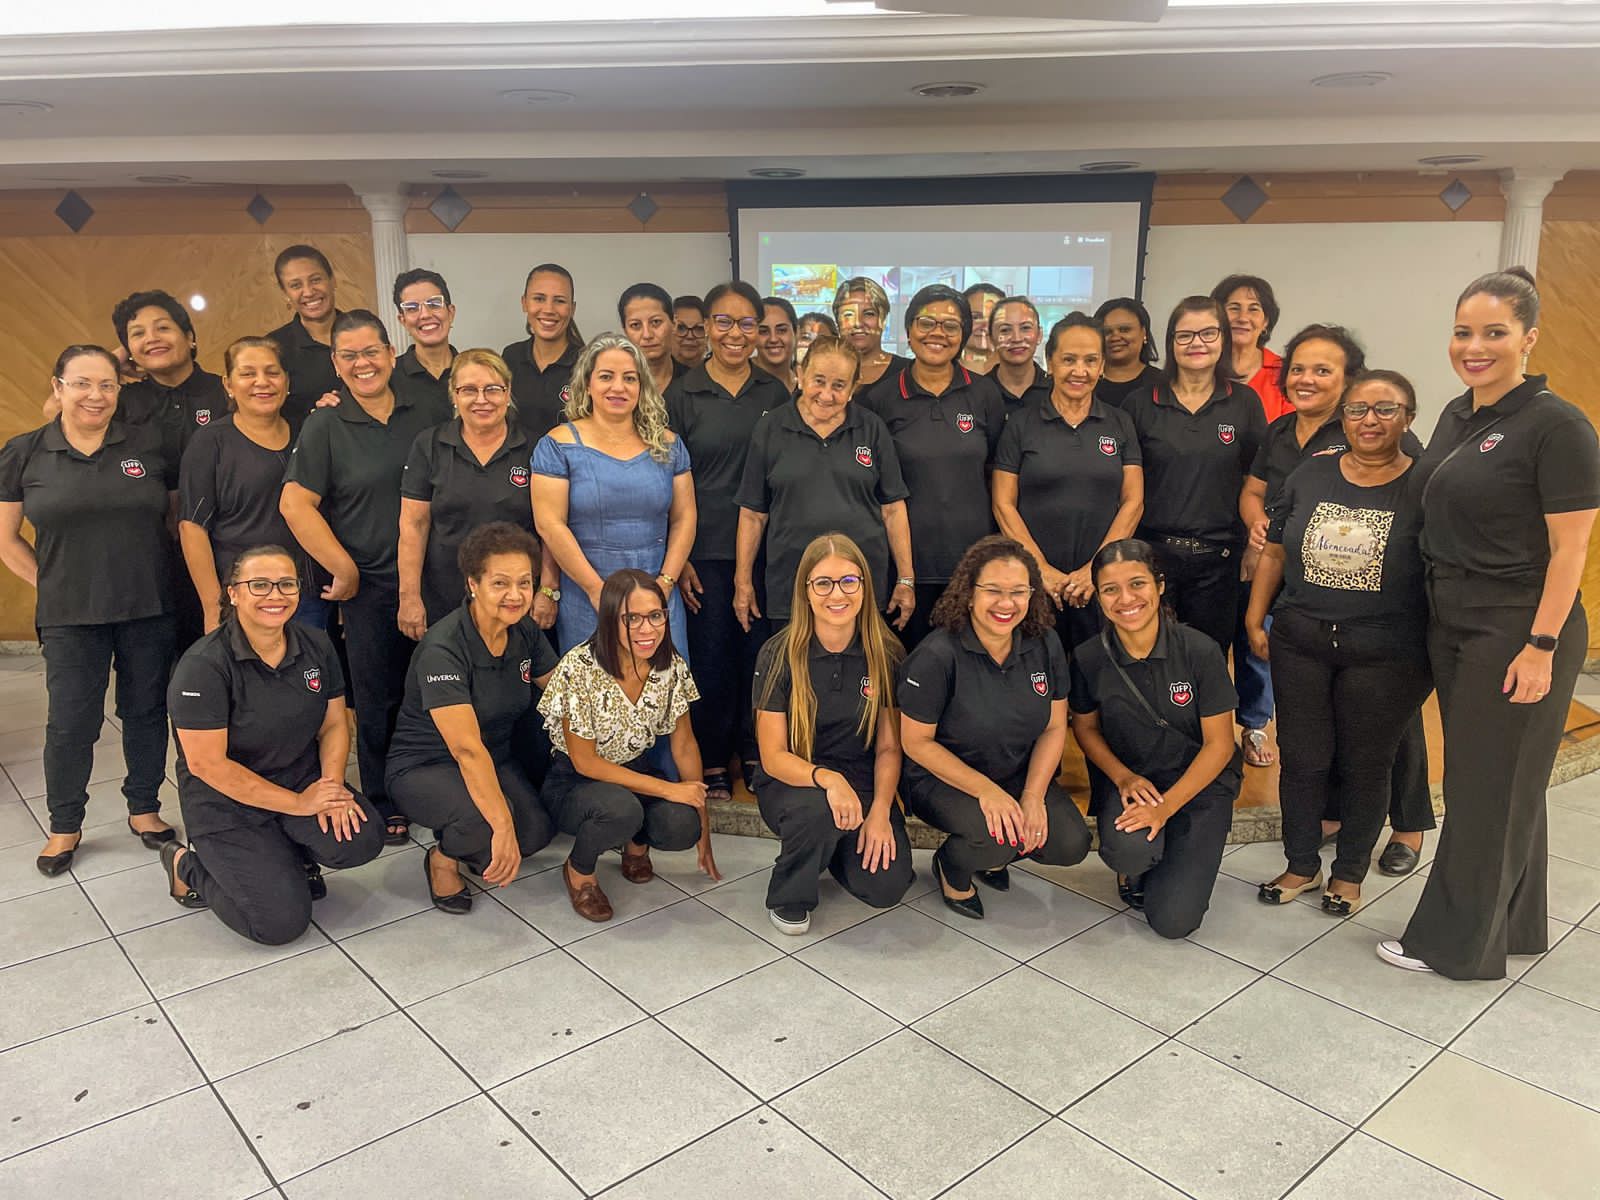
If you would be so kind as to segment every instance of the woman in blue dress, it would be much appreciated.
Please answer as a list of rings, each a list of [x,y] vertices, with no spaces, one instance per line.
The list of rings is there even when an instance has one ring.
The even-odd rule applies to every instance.
[[[596,626],[596,608],[604,578],[628,567],[654,576],[669,599],[669,622],[677,652],[688,661],[682,600],[675,586],[694,542],[697,519],[689,456],[683,444],[667,427],[666,405],[640,352],[621,333],[599,335],[584,348],[574,368],[563,422],[540,440],[532,456],[532,501],[537,531],[561,570],[555,637],[562,654],[591,636]]]

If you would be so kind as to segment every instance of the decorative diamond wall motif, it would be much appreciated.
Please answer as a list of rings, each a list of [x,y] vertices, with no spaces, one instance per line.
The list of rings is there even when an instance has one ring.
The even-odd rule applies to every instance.
[[[76,190],[69,190],[54,210],[56,216],[75,233],[80,232],[95,213],[92,207]]]
[[[659,210],[659,206],[648,193],[642,192],[626,205],[629,212],[642,224],[647,224]]]
[[[1470,188],[1459,179],[1455,179],[1441,192],[1439,198],[1453,213],[1458,211],[1473,198]]]
[[[1221,201],[1241,223],[1248,222],[1270,198],[1267,192],[1248,175],[1240,178],[1222,195]]]
[[[429,211],[450,231],[454,232],[473,210],[471,203],[450,186],[446,186],[429,206]]]
[[[275,209],[268,199],[258,191],[246,206],[246,211],[258,225],[264,225],[273,214]]]

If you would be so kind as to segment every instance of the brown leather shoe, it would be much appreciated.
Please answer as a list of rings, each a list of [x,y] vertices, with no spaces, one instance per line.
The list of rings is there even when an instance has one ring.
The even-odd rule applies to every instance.
[[[648,847],[636,855],[624,849],[621,858],[621,873],[627,881],[637,884],[647,883],[655,877]]]
[[[579,885],[574,883],[569,863],[564,863],[562,869],[564,882],[574,911],[585,919],[596,923],[609,921],[614,916],[611,904],[597,883],[591,882]]]

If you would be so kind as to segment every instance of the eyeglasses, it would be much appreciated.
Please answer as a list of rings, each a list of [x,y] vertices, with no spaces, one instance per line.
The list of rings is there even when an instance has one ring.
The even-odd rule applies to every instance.
[[[964,329],[960,320],[952,319],[941,320],[924,315],[916,317],[912,324],[913,329],[920,334],[927,335],[940,330],[949,337],[959,337]]]
[[[492,384],[481,387],[471,385],[463,385],[455,388],[454,393],[458,400],[463,400],[469,402],[482,398],[497,402],[503,400],[508,394],[508,388],[502,384]]]
[[[974,590],[995,601],[1006,599],[1018,604],[1026,604],[1035,590],[1030,586],[1016,589],[1002,589],[993,585],[976,585]]]
[[[352,365],[361,360],[376,363],[382,361],[385,354],[389,351],[389,347],[381,345],[374,345],[359,351],[340,350],[334,353],[334,357],[347,366]]]
[[[1359,421],[1365,419],[1369,412],[1373,413],[1380,419],[1386,421],[1395,420],[1406,410],[1404,404],[1390,401],[1374,403],[1358,402],[1347,403],[1342,406],[1342,414],[1346,419]]]
[[[1219,326],[1213,326],[1198,330],[1182,330],[1174,333],[1173,338],[1175,345],[1182,346],[1190,345],[1197,337],[1203,344],[1210,345],[1215,343],[1219,340],[1222,331]]]
[[[841,325],[854,323],[866,327],[876,327],[881,325],[882,317],[878,311],[872,308],[860,309],[852,307],[846,307],[839,310],[838,317]]]
[[[425,309],[436,311],[442,310],[448,305],[443,295],[436,295],[421,301],[409,301],[401,302],[398,306],[400,312],[409,315],[415,315]]]
[[[236,581],[236,585],[245,587],[251,595],[259,597],[269,596],[275,589],[282,596],[294,596],[300,592],[300,583],[298,579],[290,577],[273,580],[262,578],[255,578]]]
[[[813,577],[808,583],[813,592],[820,597],[830,596],[836,588],[844,595],[854,595],[861,589],[862,577],[858,575],[846,575],[836,578],[824,576]]]
[[[623,615],[623,620],[628,629],[637,629],[647,624],[653,627],[659,627],[665,624],[667,615],[664,609],[656,609],[647,613],[638,613],[628,612]]]
[[[706,325],[702,323],[690,325],[680,322],[675,324],[676,333],[681,337],[690,337],[699,338],[706,336]]]
[[[737,326],[740,331],[748,335],[757,332],[759,325],[758,319],[749,317],[737,319],[730,316],[720,314],[711,317],[711,324],[718,332],[727,333]]]
[[[64,390],[85,394],[96,391],[105,397],[113,397],[118,393],[120,385],[114,381],[108,381],[97,383],[86,379],[62,380],[60,382]]]

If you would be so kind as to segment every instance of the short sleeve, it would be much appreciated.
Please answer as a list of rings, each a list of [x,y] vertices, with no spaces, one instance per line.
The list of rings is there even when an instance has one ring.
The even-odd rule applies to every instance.
[[[690,705],[701,698],[696,684],[686,662],[674,652],[669,673],[667,700],[661,711],[664,726],[653,731],[658,737],[670,734],[682,717],[689,712]]]
[[[1573,413],[1570,418],[1553,423],[1543,439],[1535,461],[1536,479],[1542,514],[1558,514],[1600,507],[1600,452],[1594,427],[1581,414]]]
[[[180,474],[180,518],[209,531],[217,510],[217,467],[220,448],[215,437],[203,431],[193,438],[181,461]]]
[[[9,440],[0,451],[0,502],[20,503],[23,499],[21,479],[27,459],[24,443],[28,436],[24,434]]]
[[[1005,429],[1009,426],[1003,397],[997,384],[988,381],[989,386],[985,388],[986,410],[985,418],[986,424],[988,461],[993,464],[995,460],[998,446]]]
[[[565,479],[569,477],[570,472],[564,448],[547,433],[536,445],[531,458],[531,468],[534,473],[542,476]]]
[[[1030,423],[1025,414],[1019,414],[1017,419],[1008,421],[1001,435],[994,457],[994,469],[1015,475],[1019,474],[1024,444],[1024,427]]]
[[[433,428],[418,434],[412,445],[403,470],[400,486],[400,494],[404,498],[420,501],[431,502],[434,490],[432,476],[433,471],[432,452],[436,443]]]
[[[312,656],[316,659],[321,670],[322,685],[321,693],[326,700],[342,698],[347,694],[347,682],[338,656],[329,637],[324,631],[310,627],[297,627],[296,635],[307,645]]]
[[[1298,489],[1295,482],[1301,473],[1296,470],[1283,484],[1273,502],[1267,509],[1269,522],[1266,537],[1269,544],[1283,545],[1286,525],[1297,499]]]
[[[943,638],[938,636],[925,639],[916,647],[901,665],[898,675],[897,699],[903,714],[925,724],[937,725],[942,718],[950,699],[954,684],[954,662]]]
[[[1070,711],[1075,713],[1086,714],[1097,712],[1101,704],[1081,666],[1082,656],[1075,656],[1069,664],[1069,674],[1070,678],[1068,699]]]
[[[590,741],[597,740],[597,722],[592,688],[585,678],[584,662],[589,661],[586,647],[581,644],[561,658],[539,704],[539,711],[545,718],[546,729],[552,733],[552,739],[560,731],[563,721],[574,735]]]
[[[683,437],[675,435],[671,442],[669,463],[673,477],[687,473],[691,471],[691,462],[688,449]]]
[[[786,630],[774,636],[767,641],[759,653],[753,677],[753,706],[756,711],[787,713],[791,692],[791,681],[783,654],[786,638]]]
[[[1043,638],[1047,655],[1049,672],[1052,685],[1052,701],[1068,700],[1070,687],[1069,656],[1057,632],[1052,629],[1045,631]]]
[[[531,645],[532,673],[535,678],[541,677],[555,670],[560,660],[545,633],[541,630],[528,618],[523,618],[529,627],[529,638]]]
[[[1268,445],[1271,434],[1269,426],[1269,432],[1263,439],[1252,460],[1248,473],[1251,477],[1264,482],[1268,481],[1269,462]]]
[[[168,695],[170,716],[175,730],[226,730],[230,724],[232,702],[231,689],[226,674],[201,654],[191,652],[183,656],[174,672]]]
[[[293,449],[285,476],[285,482],[296,483],[320,497],[326,497],[333,488],[333,468],[331,448],[331,422],[339,419],[333,409],[314,409],[307,418]]]
[[[767,473],[773,425],[775,414],[769,412],[760,418],[754,428],[735,499],[737,506],[759,513],[766,513],[770,507],[771,495]]]
[[[878,464],[878,476],[876,497],[880,505],[885,505],[909,498],[909,489],[905,483],[897,448],[894,440],[881,420],[876,420],[874,430],[876,443],[875,454]]]
[[[1110,407],[1109,412],[1118,428],[1123,444],[1121,457],[1124,467],[1133,466],[1142,467],[1142,450],[1132,418],[1122,410]]]
[[[1247,394],[1240,436],[1241,444],[1241,470],[1247,470],[1251,468],[1264,441],[1267,427],[1264,405],[1259,395],[1246,385],[1237,385]]]
[[[1230,677],[1220,648],[1213,640],[1190,629],[1186,643],[1199,704],[1198,713],[1203,718],[1234,712],[1238,707],[1238,697]]]
[[[453,645],[444,639],[433,641],[425,637],[413,655],[410,668],[417,678],[421,705],[425,711],[456,705],[472,704],[470,665]]]

